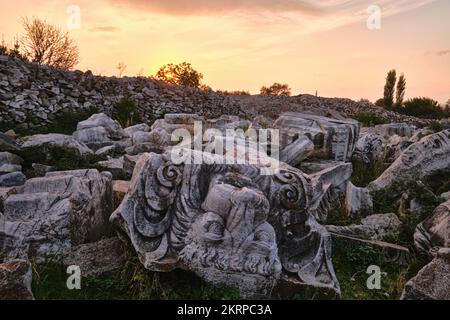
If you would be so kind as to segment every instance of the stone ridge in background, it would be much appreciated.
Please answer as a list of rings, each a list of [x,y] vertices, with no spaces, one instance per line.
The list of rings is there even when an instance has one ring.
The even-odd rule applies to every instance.
[[[48,126],[62,112],[74,112],[95,107],[111,116],[114,105],[124,96],[128,96],[136,103],[142,120],[150,123],[168,113],[195,113],[208,118],[216,118],[223,114],[236,115],[242,118],[252,119],[261,114],[273,120],[285,111],[312,112],[318,115],[338,117],[342,115],[354,118],[360,112],[374,112],[393,122],[403,122],[424,125],[426,121],[388,111],[364,101],[356,102],[349,99],[329,98],[321,98],[309,95],[302,95],[290,97],[239,96],[227,95],[209,90],[173,85],[145,77],[128,77],[120,78],[114,77],[94,76],[91,71],[64,71],[45,66],[41,66],[5,56],[0,56],[0,121],[9,125],[21,126],[25,129],[34,129]]]

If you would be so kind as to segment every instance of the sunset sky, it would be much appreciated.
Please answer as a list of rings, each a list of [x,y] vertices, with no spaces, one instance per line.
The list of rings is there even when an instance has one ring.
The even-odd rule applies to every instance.
[[[373,101],[382,95],[385,73],[393,67],[407,76],[407,96],[428,96],[442,102],[450,100],[450,0],[323,0],[319,1],[301,0],[86,0],[63,1],[59,0],[0,0],[0,32],[6,43],[22,33],[20,18],[34,15],[67,30],[74,17],[67,9],[73,4],[80,8],[80,27],[69,31],[79,45],[81,60],[77,68],[104,75],[117,75],[117,64],[123,61],[127,66],[125,74],[134,76],[142,70],[144,75],[152,75],[162,64],[188,61],[205,75],[204,82],[215,89],[244,90],[257,93],[260,87],[275,82],[289,83],[294,94],[307,93],[330,97],[368,98]],[[381,30],[369,30],[366,22],[370,15],[367,10],[370,5],[378,5],[381,9]]]

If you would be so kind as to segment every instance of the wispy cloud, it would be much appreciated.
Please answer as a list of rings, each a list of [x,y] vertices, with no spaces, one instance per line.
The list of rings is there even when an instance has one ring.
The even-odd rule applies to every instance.
[[[191,15],[220,14],[234,12],[261,13],[259,12],[288,13],[297,13],[317,15],[330,15],[342,13],[351,13],[355,15],[365,11],[368,6],[375,4],[383,8],[387,14],[396,13],[413,8],[419,7],[436,0],[379,0],[375,2],[372,0],[324,0],[320,1],[312,0],[208,0],[133,0],[109,0],[110,3],[153,12],[164,13],[174,15]]]
[[[375,4],[381,8],[381,14],[383,18],[421,7],[437,0],[379,0],[375,2],[371,0],[280,0],[276,1],[271,0],[153,0],[106,0],[112,4],[122,8],[138,10],[144,12],[170,15],[175,16],[222,16],[233,17],[247,24],[260,25],[264,24],[277,25],[295,24],[304,33],[308,33],[332,29],[367,19],[369,15],[367,11],[368,7]]]
[[[89,29],[90,32],[108,32],[106,33],[116,32],[120,30],[118,27],[110,26],[97,26],[99,27],[94,27]]]

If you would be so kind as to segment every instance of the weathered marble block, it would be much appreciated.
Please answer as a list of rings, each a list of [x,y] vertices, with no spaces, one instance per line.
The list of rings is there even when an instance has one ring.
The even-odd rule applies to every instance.
[[[293,276],[304,285],[319,288],[326,288],[339,294],[340,290],[331,261],[331,238],[325,228],[318,223],[313,215],[309,212],[312,188],[309,177],[297,169],[284,165],[278,174],[272,175],[261,175],[261,167],[254,165],[229,165],[210,162],[201,164],[173,164],[170,153],[142,155],[137,163],[128,192],[120,206],[112,215],[110,220],[126,234],[146,269],[164,272],[179,268],[193,271],[212,284],[226,284],[238,288],[244,296],[268,295],[284,274]],[[201,152],[193,152],[192,157],[204,157],[209,155]]]
[[[432,256],[441,248],[450,248],[450,200],[443,203],[436,208],[432,215],[420,224],[418,225],[414,234],[414,241],[415,245],[419,250]]]
[[[409,146],[382,175],[368,186],[371,192],[375,192],[384,189],[389,188],[396,183],[407,183],[412,181],[419,180],[438,172],[442,170],[449,170],[450,166],[450,130],[446,130],[441,132],[424,137],[420,141]]]
[[[293,142],[301,136],[306,136],[314,143],[316,150],[322,150],[328,153],[330,157],[336,161],[349,161],[352,155],[359,135],[360,127],[359,123],[354,120],[337,120],[320,116],[301,113],[289,112],[281,115],[274,123],[274,128],[280,129],[280,144],[282,149]]]
[[[110,174],[102,174],[95,170],[75,170],[77,171],[48,172],[45,177],[31,179],[26,182],[21,193],[9,195],[4,202],[4,229],[0,231],[0,238],[4,239],[2,253],[8,258],[29,258],[33,257],[38,259],[53,258],[57,259],[65,255],[71,247],[85,243],[96,241],[107,235],[111,232],[108,220],[112,210],[112,180]]]
[[[73,137],[78,141],[85,144],[93,150],[97,150],[106,146],[113,145],[115,141],[122,140],[128,136],[117,121],[113,120],[103,113],[95,114],[86,120],[79,122],[77,126],[77,130],[73,133]]]

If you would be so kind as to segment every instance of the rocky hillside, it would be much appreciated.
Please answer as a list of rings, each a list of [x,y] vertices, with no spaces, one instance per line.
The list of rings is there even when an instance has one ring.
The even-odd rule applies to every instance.
[[[28,63],[5,56],[0,56],[0,123],[17,126],[23,129],[33,129],[48,125],[62,112],[70,112],[95,107],[111,116],[114,104],[124,96],[129,96],[137,105],[142,119],[149,123],[161,118],[168,113],[195,113],[209,118],[219,116],[223,114],[236,115],[242,118],[252,119],[258,115],[263,115],[273,120],[285,111],[309,111],[322,116],[331,115],[335,117],[337,112],[347,117],[355,117],[359,112],[366,111],[374,112],[393,122],[400,122],[424,125],[425,121],[381,109],[368,102],[356,102],[348,99],[322,98],[306,95],[287,97],[236,96],[219,93],[213,91],[172,85],[144,77],[126,77],[122,78],[95,76],[90,71],[84,72],[79,71],[67,72],[48,67]]]

